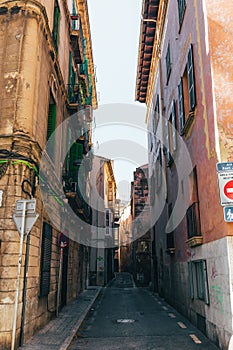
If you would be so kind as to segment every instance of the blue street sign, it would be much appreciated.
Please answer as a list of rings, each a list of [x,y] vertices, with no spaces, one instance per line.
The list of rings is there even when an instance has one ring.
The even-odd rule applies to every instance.
[[[216,164],[217,172],[222,172],[233,171],[233,162],[221,162],[223,163],[218,163]]]
[[[233,222],[233,206],[227,206],[223,208],[224,212],[224,220],[227,222]]]

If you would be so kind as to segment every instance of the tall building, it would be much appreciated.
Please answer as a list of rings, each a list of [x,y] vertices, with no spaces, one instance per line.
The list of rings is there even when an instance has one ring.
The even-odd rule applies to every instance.
[[[65,205],[69,205],[86,223],[91,220],[91,213],[79,190],[82,180],[77,174],[82,162],[91,166],[92,124],[92,108],[97,108],[95,81],[91,39],[87,4],[87,0],[26,0],[18,1],[1,1],[0,6],[0,178],[1,201],[0,206],[0,315],[0,349],[13,349],[26,341],[67,303],[76,297],[87,284],[88,267],[87,260],[88,249],[78,242],[79,227],[72,231],[66,225],[67,221]],[[89,168],[85,166],[83,177],[85,181],[84,193],[88,194]],[[24,237],[17,232],[16,226],[12,218],[13,212],[18,219],[18,231],[26,229]],[[76,123],[68,122],[72,114]],[[30,233],[28,225],[35,221]],[[38,214],[36,222],[34,212]],[[77,125],[77,131],[72,127]]]
[[[94,179],[91,190],[91,205],[93,209],[92,222],[92,228],[90,260],[90,280],[93,285],[104,285],[112,279],[114,271],[114,257],[117,246],[115,246],[115,234],[114,221],[116,206],[116,185],[113,166],[113,161],[104,157],[94,155],[92,175]]]
[[[150,228],[148,225],[150,218],[150,206],[148,192],[148,164],[139,167],[134,171],[133,180],[131,184],[131,205],[132,225],[131,223],[132,231],[132,269],[135,282],[138,286],[148,286],[151,280],[151,261],[150,257],[151,251],[151,233]]]
[[[143,0],[136,89],[136,100],[147,105],[147,113],[149,161],[149,174],[151,187],[152,231],[153,284],[155,289],[192,321],[198,328],[223,349],[228,349],[232,334],[232,275],[233,269],[232,260],[233,248],[231,215],[232,195],[231,197],[232,164],[224,164],[232,161],[232,115],[233,110],[232,89],[232,63],[233,45],[230,39],[233,27],[233,3],[225,0],[216,1],[208,0],[199,1],[195,0]],[[220,180],[220,188],[218,188],[218,176]]]

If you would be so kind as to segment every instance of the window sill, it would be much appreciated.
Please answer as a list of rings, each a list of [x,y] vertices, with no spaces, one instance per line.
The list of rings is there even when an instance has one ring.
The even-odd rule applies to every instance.
[[[190,238],[184,243],[186,243],[188,247],[193,247],[198,246],[203,244],[203,237],[201,236],[194,236]]]
[[[191,113],[190,111],[187,119],[185,123],[183,128],[182,129],[180,133],[181,136],[186,135],[190,129],[193,123],[194,119],[194,111],[191,111]]]

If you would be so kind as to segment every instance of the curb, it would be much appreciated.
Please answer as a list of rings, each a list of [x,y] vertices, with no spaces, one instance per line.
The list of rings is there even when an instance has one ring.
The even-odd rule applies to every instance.
[[[78,320],[75,326],[71,331],[70,333],[63,342],[60,347],[59,350],[67,350],[70,345],[76,334],[83,322],[91,308],[94,303],[99,295],[102,289],[103,288],[99,288],[97,291],[97,292],[87,309],[83,312],[81,316]]]

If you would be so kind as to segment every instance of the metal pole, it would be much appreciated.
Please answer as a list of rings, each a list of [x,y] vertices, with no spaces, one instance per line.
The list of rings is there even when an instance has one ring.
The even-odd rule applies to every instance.
[[[28,269],[29,255],[30,239],[30,235],[29,232],[27,236],[26,251],[25,262],[24,273],[24,277],[23,296],[23,302],[22,311],[21,322],[20,341],[20,346],[22,346],[24,342],[24,325],[26,306],[26,302],[27,284],[27,277]]]
[[[22,262],[23,245],[25,226],[25,222],[26,206],[26,202],[23,202],[22,218],[22,222],[20,236],[20,245],[19,249],[18,266],[17,276],[16,285],[15,300],[14,313],[13,324],[12,333],[12,337],[11,350],[15,350],[15,341],[16,331],[17,321],[18,305],[19,295],[20,281],[20,277]]]
[[[61,289],[61,283],[62,273],[63,257],[63,249],[61,246],[60,251],[60,259],[59,270],[58,287],[56,309],[56,316],[58,316],[59,312],[60,295]]]

